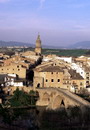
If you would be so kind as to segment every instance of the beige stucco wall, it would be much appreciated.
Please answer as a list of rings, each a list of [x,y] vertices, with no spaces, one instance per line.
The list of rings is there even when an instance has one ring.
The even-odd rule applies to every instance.
[[[84,88],[85,84],[85,80],[83,79],[73,79],[69,78],[65,79],[65,74],[62,72],[52,72],[54,73],[50,72],[42,72],[34,71],[34,88],[36,88],[38,83],[42,84],[39,86],[42,87],[48,87],[46,88],[50,87],[63,88],[70,90],[70,89],[73,85],[73,81],[78,87],[78,90],[81,90],[79,89]],[[60,81],[61,82],[58,82],[58,78]],[[51,81],[53,78],[53,82]],[[82,86],[81,84],[82,82]]]
[[[34,77],[34,86],[33,84],[34,88],[38,88],[36,87],[40,88],[43,88],[44,86],[44,78],[42,77]]]
[[[44,82],[44,86],[47,87],[61,87],[63,84],[63,72],[53,72],[53,74],[50,72],[43,72],[45,73]],[[53,78],[53,83],[52,81]],[[59,82],[57,81],[60,80]],[[47,83],[46,81],[47,79]]]
[[[35,48],[35,53],[37,54],[41,54],[41,48]]]
[[[20,65],[12,64],[12,65],[0,67],[0,73],[5,73],[16,74],[20,77],[18,78],[26,78],[26,68],[24,68]]]
[[[71,80],[71,84],[72,86],[74,82],[77,86],[78,84],[78,90],[80,90],[80,89],[85,87],[85,80],[83,79],[84,80],[76,79],[77,80],[73,79]]]
[[[38,81],[38,84],[40,82],[44,82],[42,83],[43,85],[41,86],[48,87],[59,87],[63,86],[63,75],[64,77],[63,72],[52,72],[54,73],[50,72],[39,72],[35,71],[34,74],[34,87],[38,86],[36,85]],[[43,78],[43,81],[41,81],[41,78]],[[37,76],[38,78],[39,79],[36,78]],[[53,78],[53,83],[52,81]],[[59,82],[57,81],[60,80]],[[46,82],[46,80],[47,80],[47,81]]]

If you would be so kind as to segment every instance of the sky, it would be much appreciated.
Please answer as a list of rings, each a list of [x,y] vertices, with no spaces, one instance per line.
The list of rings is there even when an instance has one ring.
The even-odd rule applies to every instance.
[[[89,41],[90,39],[90,0],[0,0],[0,40],[9,41],[18,41],[31,43],[35,44],[35,41],[39,32],[41,36],[42,44],[52,46],[50,45],[57,46],[66,46],[82,41]]]

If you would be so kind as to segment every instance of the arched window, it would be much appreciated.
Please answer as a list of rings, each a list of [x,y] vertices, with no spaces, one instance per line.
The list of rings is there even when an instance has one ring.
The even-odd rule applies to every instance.
[[[40,83],[38,83],[37,86],[37,88],[40,88]]]

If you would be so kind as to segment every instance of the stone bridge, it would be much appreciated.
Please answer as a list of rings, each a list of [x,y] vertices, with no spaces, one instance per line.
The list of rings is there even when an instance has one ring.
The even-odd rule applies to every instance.
[[[39,97],[40,97],[38,101],[37,102],[37,106],[45,106],[49,109],[57,109],[61,107],[63,107],[67,108],[69,106],[78,106],[82,107],[86,106],[90,106],[90,103],[82,98],[72,93],[67,90],[58,88],[42,88],[40,89],[40,88],[36,90],[39,92]]]

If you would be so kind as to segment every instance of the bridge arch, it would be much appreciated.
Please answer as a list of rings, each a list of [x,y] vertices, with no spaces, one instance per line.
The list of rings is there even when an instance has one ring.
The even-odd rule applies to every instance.
[[[74,106],[78,105],[76,106],[82,106],[80,107],[85,106],[90,106],[90,103],[78,96],[73,93],[72,93],[67,90],[63,89],[59,88],[61,89],[55,88],[45,88],[41,89],[36,89],[39,93],[39,98],[37,102],[37,106],[47,106],[47,109],[54,109],[54,110],[59,108],[63,106],[66,108],[69,106]]]
[[[43,96],[42,100],[45,101],[50,101],[50,96],[46,91],[43,95]]]
[[[56,96],[53,102],[53,109],[57,109],[61,107],[65,107],[65,103],[64,98],[59,95],[57,96]]]

